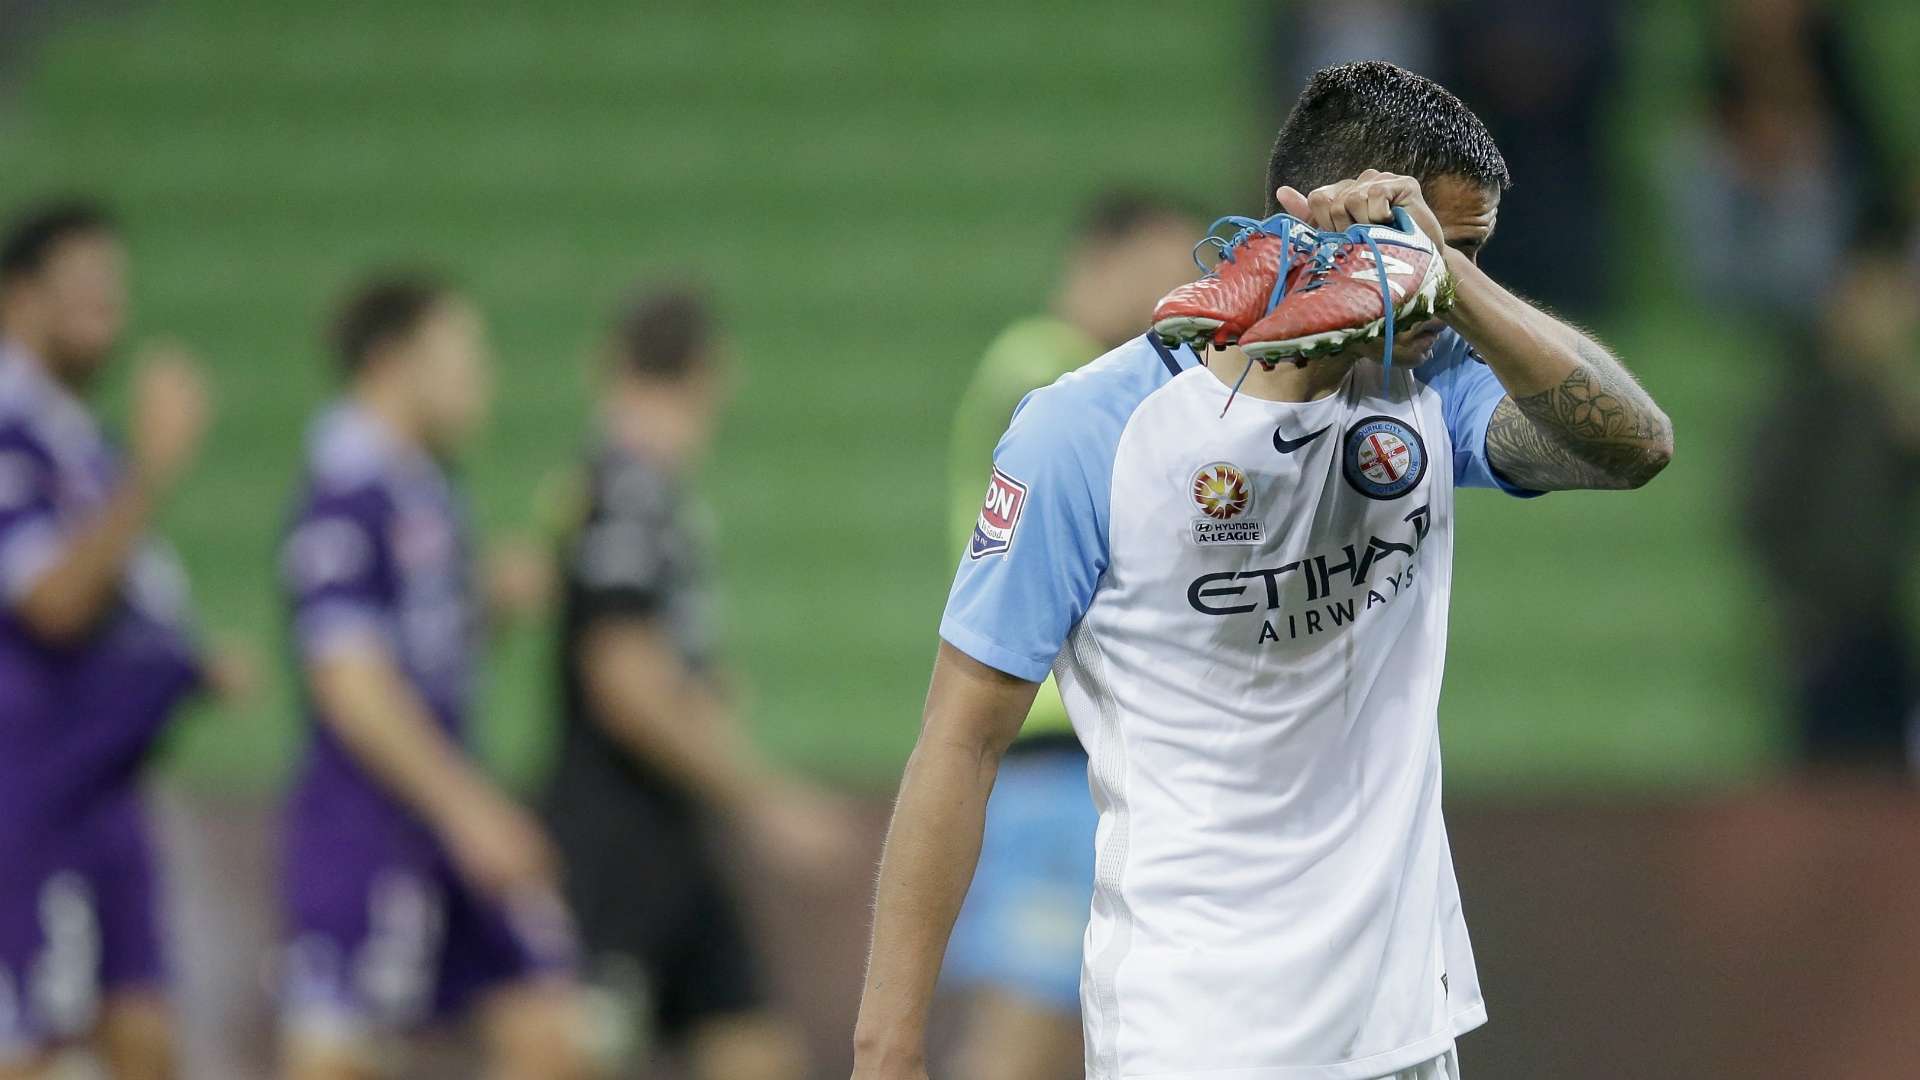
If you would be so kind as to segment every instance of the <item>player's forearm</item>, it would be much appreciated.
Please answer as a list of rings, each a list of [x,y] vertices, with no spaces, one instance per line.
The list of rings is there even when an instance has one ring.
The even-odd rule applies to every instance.
[[[443,827],[493,790],[491,784],[466,753],[435,723],[426,706],[384,659],[354,656],[319,663],[308,674],[320,716],[358,762],[391,793],[435,829]]]
[[[923,737],[905,769],[880,868],[868,969],[855,1034],[856,1057],[862,1066],[882,1069],[917,1066],[922,1063],[928,1013],[945,947],[978,861],[987,800],[999,762],[999,753],[978,747]]]
[[[651,701],[631,700],[604,705],[596,711],[613,735],[629,752],[688,791],[705,804],[723,815],[743,812],[757,798],[768,793],[778,780],[751,745],[737,733],[732,716],[708,693],[690,692]]]
[[[1673,433],[1670,420],[1621,363],[1592,338],[1504,289],[1456,251],[1447,256],[1457,284],[1455,303],[1446,318],[1487,363],[1508,393],[1489,426],[1486,448],[1494,466],[1513,483],[1541,489],[1584,487],[1639,487],[1663,469],[1673,455]]]
[[[127,562],[139,546],[159,501],[151,484],[131,477],[118,488],[90,522],[74,533],[64,544],[57,560],[40,574],[18,604],[19,614],[37,636],[53,644],[64,644],[84,635],[115,601]]]
[[[651,622],[618,620],[589,626],[583,638],[580,663],[593,717],[612,738],[651,769],[662,774],[723,815],[741,812],[769,793],[777,780],[740,733],[732,712],[706,682],[688,668],[664,630]]]

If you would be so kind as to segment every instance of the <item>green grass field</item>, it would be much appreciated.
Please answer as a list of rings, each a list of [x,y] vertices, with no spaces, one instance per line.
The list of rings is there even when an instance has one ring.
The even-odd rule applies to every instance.
[[[1232,211],[1251,203],[1274,116],[1237,41],[1255,9],[1154,3],[782,6],[727,0],[688,5],[344,2],[320,5],[179,0],[64,29],[40,47],[0,121],[0,204],[54,189],[104,191],[126,213],[138,255],[138,332],[185,338],[216,368],[223,408],[210,455],[167,521],[192,570],[208,624],[281,653],[270,557],[305,414],[328,393],[316,332],[331,297],[367,263],[427,261],[452,268],[489,310],[501,359],[500,421],[470,465],[480,517],[493,530],[530,528],[534,489],[580,442],[585,360],[609,304],[636,276],[690,271],[723,295],[746,360],[743,393],[701,487],[721,519],[731,650],[750,687],[754,725],[784,758],[860,785],[884,786],[911,742],[951,560],[943,538],[945,417],[974,357],[998,326],[1040,302],[1072,207],[1109,182],[1155,183]],[[1728,519],[1752,414],[1774,360],[1686,312],[1651,281],[1630,314],[1603,327],[1673,411],[1682,448],[1674,468],[1643,496],[1571,495],[1523,505],[1481,492],[1463,497],[1445,724],[1452,779],[1469,787],[1682,782],[1738,776],[1762,767],[1778,740],[1764,595]],[[199,784],[258,785],[278,776],[296,739],[284,676],[255,715],[196,715],[169,746],[174,772]],[[492,665],[486,743],[504,770],[525,779],[545,747],[547,643],[530,631],[504,641]],[[1642,81],[1685,68],[1684,20],[1647,19],[1635,73]],[[1637,121],[1669,108],[1644,90],[1628,95],[1621,156],[1631,165],[1650,139]],[[1208,63],[1159,62],[1153,42],[1208,41]]]

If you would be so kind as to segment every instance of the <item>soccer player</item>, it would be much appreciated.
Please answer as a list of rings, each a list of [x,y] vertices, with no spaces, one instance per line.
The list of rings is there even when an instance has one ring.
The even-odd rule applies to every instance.
[[[1078,991],[1082,938],[1092,891],[1095,812],[1088,795],[1087,761],[1051,678],[1042,687],[998,778],[989,806],[980,865],[954,931],[945,966],[946,982],[967,992],[969,1002],[955,1067],[962,1076],[1015,1080],[1056,1078],[1079,1061],[1081,1042]],[[1185,209],[1157,196],[1116,190],[1096,198],[1083,212],[1051,311],[1014,322],[991,343],[962,398],[954,422],[950,463],[954,539],[963,549],[979,517],[981,480],[991,468],[993,448],[1023,396],[1137,335],[1142,312],[1169,290],[1192,277],[1191,248],[1200,226]]]
[[[920,1080],[930,992],[976,856],[994,771],[1050,667],[1091,759],[1098,825],[1096,886],[1081,986],[1087,1075],[1098,1080],[1356,1080],[1457,1077],[1454,1038],[1485,1019],[1441,818],[1437,719],[1457,486],[1485,486],[1522,494],[1560,489],[1638,487],[1665,466],[1672,448],[1670,422],[1615,358],[1588,336],[1513,296],[1476,267],[1510,177],[1484,125],[1443,87],[1385,63],[1327,68],[1312,79],[1278,136],[1264,187],[1270,211],[1285,209],[1320,230],[1408,217],[1439,246],[1454,287],[1445,319],[1399,335],[1391,367],[1377,343],[1259,371],[1235,354],[1199,359],[1144,336],[1027,398],[997,449],[987,499],[949,600],[920,739],[905,771],[879,881],[872,950],[855,1041],[859,1080]],[[1347,294],[1356,318],[1379,317],[1377,270],[1348,252],[1313,297]],[[1219,279],[1259,272],[1245,251]],[[1231,409],[1229,382],[1247,378]]]
[[[177,354],[153,356],[136,374],[126,461],[109,446],[86,400],[125,326],[127,255],[111,218],[96,205],[73,203],[44,207],[20,217],[0,244],[0,1078],[42,1077],[61,1044],[91,1043],[116,1079],[171,1076],[172,1043],[156,921],[152,853],[137,783],[148,749],[175,706],[201,683],[202,665],[188,630],[184,574],[150,529],[196,454],[209,418],[209,395],[195,365]]]
[[[653,1027],[699,1080],[782,1080],[807,1075],[802,1045],[789,1022],[770,1009],[741,910],[723,875],[713,829],[735,829],[783,868],[810,875],[850,869],[847,819],[837,803],[775,771],[751,748],[726,692],[716,642],[709,561],[713,537],[702,495],[709,472],[702,463],[729,386],[729,348],[705,302],[696,293],[671,289],[640,294],[620,312],[606,348],[592,451],[583,471],[581,519],[564,542],[564,609],[560,654],[565,735],[544,803],[566,862],[568,883],[596,983],[626,1015]]]
[[[337,317],[333,345],[347,381],[344,397],[321,413],[310,431],[306,474],[282,550],[282,572],[311,736],[286,808],[283,885],[289,934],[285,976],[286,1075],[297,1080],[335,1080],[388,1075],[407,1032],[465,1011],[479,1019],[494,1076],[531,1079],[585,1076],[582,1005],[572,977],[572,933],[559,898],[555,857],[538,822],[484,775],[463,741],[482,613],[472,580],[472,537],[447,465],[484,417],[490,386],[484,326],[472,303],[429,277],[398,275],[370,281],[352,294]]]

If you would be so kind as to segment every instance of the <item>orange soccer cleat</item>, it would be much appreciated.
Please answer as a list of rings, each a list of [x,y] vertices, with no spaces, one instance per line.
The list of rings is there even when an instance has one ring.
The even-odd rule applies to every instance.
[[[1276,214],[1263,220],[1237,216],[1222,217],[1208,231],[1208,236],[1195,247],[1196,265],[1202,247],[1213,246],[1220,250],[1220,259],[1202,278],[1175,289],[1160,301],[1152,315],[1152,331],[1169,345],[1188,343],[1199,349],[1209,344],[1224,348],[1238,340],[1243,332],[1273,309],[1298,251],[1310,250],[1315,231],[1288,214]],[[1225,225],[1239,226],[1231,239],[1215,235]]]
[[[1451,280],[1440,252],[1399,207],[1392,225],[1355,225],[1341,232],[1317,232],[1310,257],[1291,273],[1274,308],[1239,337],[1240,346],[1250,359],[1269,367],[1281,361],[1338,353],[1357,341],[1384,337],[1389,365],[1394,335],[1429,319],[1451,304]]]

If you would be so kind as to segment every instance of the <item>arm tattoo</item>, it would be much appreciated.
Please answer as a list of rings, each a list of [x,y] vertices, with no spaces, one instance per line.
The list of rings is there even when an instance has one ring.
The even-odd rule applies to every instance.
[[[1671,426],[1666,416],[1624,368],[1604,350],[1583,338],[1578,349],[1582,361],[1561,384],[1539,393],[1500,401],[1489,422],[1485,445],[1489,463],[1507,481],[1532,490],[1623,489],[1640,486],[1663,468],[1671,454]]]

